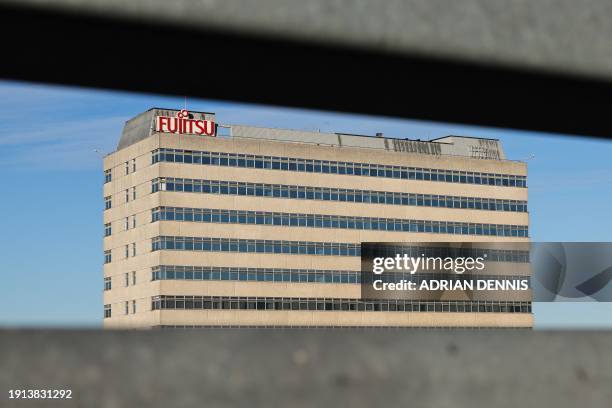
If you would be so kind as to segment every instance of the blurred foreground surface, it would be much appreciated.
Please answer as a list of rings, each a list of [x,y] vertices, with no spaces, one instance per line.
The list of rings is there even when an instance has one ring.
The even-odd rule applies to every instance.
[[[366,1],[340,0],[261,0],[257,2],[242,0],[0,0],[0,37],[19,41],[4,41],[0,77],[10,79],[296,107],[571,134],[610,137],[612,127],[606,102],[612,92],[612,54],[609,50],[611,8],[609,2],[598,0],[542,0],[463,0],[388,0]],[[41,66],[40,55],[54,53]]]
[[[254,407],[375,406],[448,407],[494,406],[499,407],[536,406],[576,407],[581,406],[608,406],[612,396],[612,332],[574,332],[402,330],[219,330],[181,331],[130,331],[0,330],[0,383],[3,395],[0,406],[125,407],[249,406]],[[9,389],[72,389],[72,400],[8,400]]]

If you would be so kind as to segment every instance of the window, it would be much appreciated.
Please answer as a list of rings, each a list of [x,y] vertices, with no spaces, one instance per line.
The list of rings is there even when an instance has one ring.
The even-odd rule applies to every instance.
[[[238,297],[184,296],[163,295],[151,297],[151,310],[170,309],[226,309],[259,310],[309,310],[322,312],[327,311],[335,311],[400,312],[484,312],[488,313],[502,311],[508,313],[531,313],[531,303],[516,301],[431,301],[427,302],[416,300],[364,300],[340,298],[291,298],[269,297]]]
[[[132,257],[136,256],[136,243],[132,243]]]
[[[129,189],[126,189],[125,192],[125,201],[126,203],[129,202]]]
[[[106,223],[104,227],[104,236],[110,236],[112,232],[111,223]]]
[[[251,281],[302,282],[337,283],[341,281],[344,283],[360,283],[360,272],[347,270],[310,270],[306,269],[254,268],[224,267],[190,266],[163,265],[152,268],[151,281],[162,280],[212,280]],[[402,276],[403,279],[410,279],[412,276]]]
[[[104,280],[104,291],[108,291],[112,289],[111,278],[112,277],[105,277]]]
[[[136,228],[136,215],[133,215],[132,218],[132,228]]]
[[[136,300],[132,300],[132,313],[135,314],[136,312]]]
[[[377,203],[391,205],[436,207],[443,207],[461,209],[468,209],[468,201],[472,203],[471,209],[474,209],[476,200],[481,204],[484,199],[490,203],[489,207],[481,210],[498,211],[504,211],[504,200],[508,205],[507,211],[514,211],[527,212],[527,201],[492,199],[477,197],[437,196],[435,200],[429,195],[381,191],[359,190],[350,190],[320,187],[309,187],[297,185],[281,185],[246,183],[240,183],[237,188],[234,182],[191,179],[160,178],[152,180],[153,193],[160,190],[212,194],[269,197],[278,197],[303,200],[352,201],[361,203]]]
[[[109,169],[104,171],[104,183],[108,183],[108,182],[112,181],[112,169]]]
[[[127,160],[125,163],[125,174],[128,175],[129,173],[129,163]]]
[[[152,251],[163,250],[169,250],[230,252],[263,253],[308,254],[312,255],[341,256],[360,256],[360,244],[347,243],[310,242],[234,239],[190,237],[183,237],[161,236],[152,239]]]
[[[124,275],[124,279],[125,287],[128,287],[129,285],[129,273],[125,273]]]
[[[464,227],[468,226],[466,234],[473,235],[502,235],[503,228],[499,233],[496,229],[491,230],[488,224],[476,224],[456,223],[458,227],[456,232],[454,225],[447,227],[446,223],[427,220],[418,220],[383,218],[355,217],[315,214],[305,214],[209,209],[205,208],[157,207],[152,210],[151,221],[156,222],[162,220],[191,222],[268,225],[300,227],[369,230],[377,230],[403,232],[421,232],[445,234],[461,234]],[[527,226],[515,225],[508,225],[503,227],[509,231],[510,236],[528,237]],[[430,201],[438,202],[437,195]]]
[[[111,306],[110,304],[106,304],[105,306],[104,304],[104,318],[110,318],[111,316]]]
[[[132,172],[136,172],[136,159],[132,159]]]
[[[105,210],[107,210],[111,208],[112,206],[112,200],[111,196],[107,196],[104,198],[105,204]]]
[[[125,301],[124,303],[124,307],[125,315],[128,315],[129,313],[129,301]]]
[[[125,245],[125,249],[124,253],[126,259],[127,258],[129,257],[129,245]]]
[[[133,271],[132,274],[132,285],[136,285],[136,271]]]
[[[132,187],[132,199],[135,200],[136,198],[136,187],[134,187],[136,186]]]
[[[111,254],[111,250],[107,250],[105,251],[104,252],[104,263],[110,263],[112,260]]]
[[[124,225],[124,229],[127,231],[129,228],[129,217],[126,217],[125,220]]]
[[[152,163],[163,162],[177,162],[220,166],[258,168],[278,170],[304,172],[342,174],[361,176],[425,180],[426,181],[475,184],[486,184],[507,187],[526,187],[526,176],[492,174],[460,171],[446,169],[435,169],[394,166],[370,163],[360,163],[328,161],[316,161],[297,158],[261,156],[247,156],[238,154],[198,151],[184,151],[180,149],[157,149],[152,152]]]
[[[348,243],[289,241],[256,240],[246,239],[234,239],[199,237],[161,236],[152,239],[152,251],[165,250],[199,251],[210,252],[266,253],[301,254],[324,256],[344,256],[357,257],[361,255],[360,244]],[[489,251],[491,259],[495,256],[504,256],[505,252],[495,252]],[[460,234],[466,234],[460,228],[454,232]],[[439,256],[432,253],[431,256]],[[423,224],[417,227],[422,228]]]

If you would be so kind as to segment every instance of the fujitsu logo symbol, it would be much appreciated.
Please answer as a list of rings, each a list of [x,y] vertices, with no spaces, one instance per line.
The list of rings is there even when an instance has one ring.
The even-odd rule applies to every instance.
[[[191,119],[189,112],[185,109],[178,111],[176,117],[158,116],[156,117],[155,126],[155,131],[162,132],[184,134],[191,134],[211,136],[215,136],[216,127],[214,121]]]

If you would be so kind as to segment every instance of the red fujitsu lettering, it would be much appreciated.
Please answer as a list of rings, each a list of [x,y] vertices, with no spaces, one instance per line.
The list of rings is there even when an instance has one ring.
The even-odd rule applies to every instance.
[[[168,118],[168,127],[167,125],[168,132],[175,133],[177,132],[178,126],[178,119],[176,118]]]
[[[208,136],[214,136],[215,128],[214,122],[210,121],[204,121],[204,129],[203,133],[207,135]]]
[[[194,133],[199,134],[197,135],[202,135],[205,130],[205,121],[201,120],[198,120],[194,121],[195,128]]]
[[[164,131],[163,126],[164,126],[164,122],[167,122],[169,118],[168,117],[158,116],[157,119],[157,131],[163,132]]]
[[[205,120],[191,119],[187,110],[181,110],[173,117],[158,116],[156,119],[157,130],[163,132],[184,134],[183,133],[195,134],[200,135],[215,136],[216,127],[214,122]]]
[[[195,121],[191,119],[186,119],[184,123],[185,124],[184,131],[184,132],[189,133],[193,133],[193,124]]]

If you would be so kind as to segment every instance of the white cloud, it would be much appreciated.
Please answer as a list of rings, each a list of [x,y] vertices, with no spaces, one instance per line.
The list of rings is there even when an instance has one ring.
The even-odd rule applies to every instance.
[[[18,169],[22,168],[35,169],[91,169],[100,167],[99,160],[93,160],[99,157],[94,153],[94,149],[98,149],[104,153],[114,150],[124,122],[128,117],[110,117],[106,118],[82,119],[71,121],[54,122],[50,121],[41,121],[37,123],[40,129],[30,129],[21,131],[14,129],[8,133],[0,132],[0,147],[5,157],[0,161],[0,167]]]

